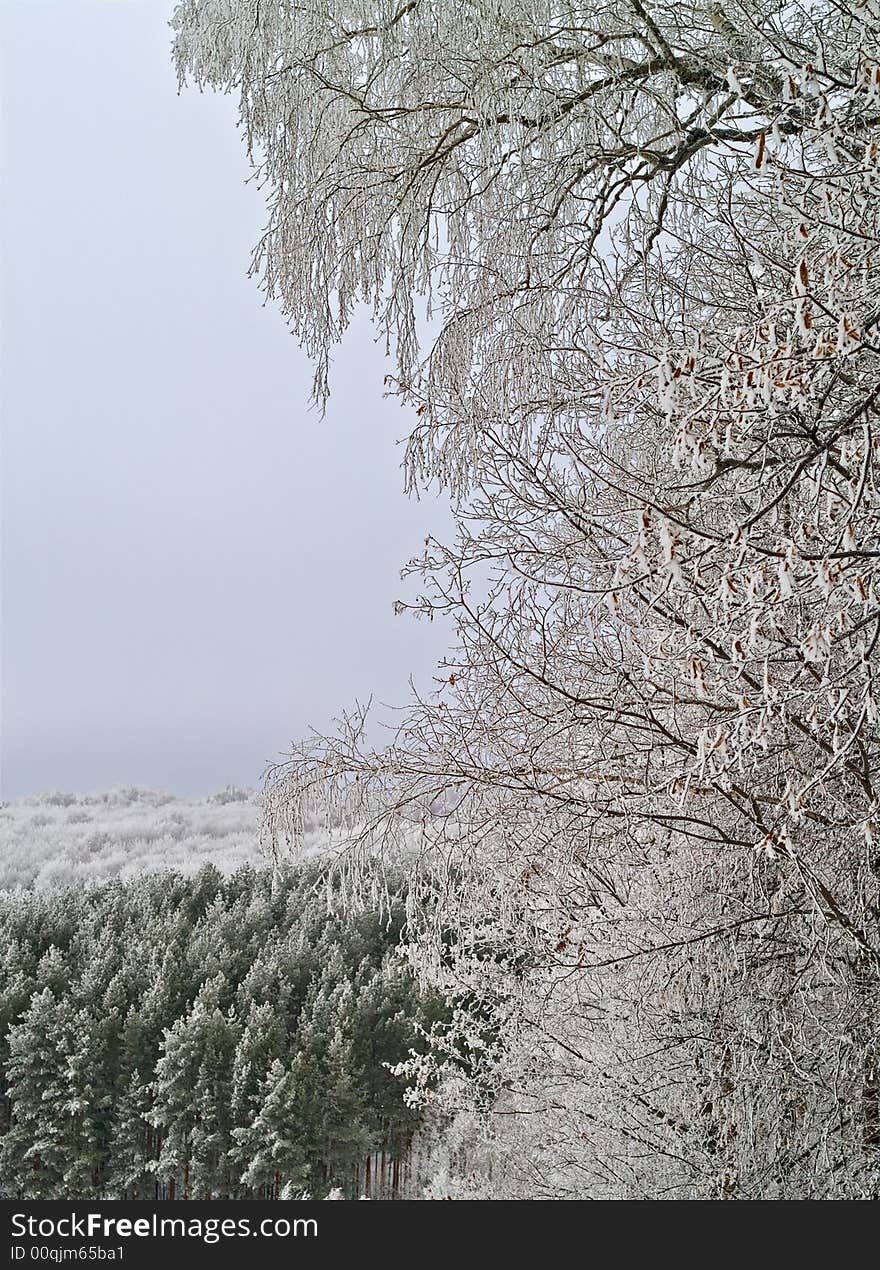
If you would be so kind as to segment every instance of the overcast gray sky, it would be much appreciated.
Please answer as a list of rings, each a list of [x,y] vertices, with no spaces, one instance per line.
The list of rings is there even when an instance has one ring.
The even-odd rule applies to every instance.
[[[57,788],[88,791],[128,782],[201,795],[231,782],[257,784],[264,766],[310,725],[322,727],[356,696],[401,701],[410,672],[424,683],[442,649],[442,631],[392,614],[399,566],[446,517],[436,502],[409,503],[401,492],[397,438],[408,428],[399,406],[381,398],[383,358],[362,326],[337,357],[334,398],[323,422],[308,407],[310,368],[278,316],[244,274],[264,216],[235,127],[234,99],[177,91],[169,54],[171,0],[2,0],[3,275],[2,280],[2,798]]]

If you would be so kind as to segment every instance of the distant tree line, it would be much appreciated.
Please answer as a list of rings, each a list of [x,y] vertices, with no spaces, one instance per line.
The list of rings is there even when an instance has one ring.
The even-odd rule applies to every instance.
[[[191,878],[165,872],[55,894],[8,893],[0,899],[0,1192],[20,1198],[272,1198],[298,1193],[397,1194],[408,1184],[411,1146],[424,1114],[404,1102],[402,1080],[388,1069],[421,1045],[418,1028],[443,1018],[443,1003],[417,986],[399,953],[404,897],[399,889],[384,910],[335,916],[315,866],[274,873],[246,866],[227,879],[210,866]]]
[[[0,857],[0,889],[19,888],[51,892],[68,886],[107,882],[114,877],[133,877],[147,871],[173,869],[189,877],[209,863],[227,875],[243,865],[259,863],[258,842],[262,812],[259,800],[253,792],[231,786],[204,799],[176,797],[163,791],[124,786],[92,795],[56,791],[0,803],[0,835],[4,844]],[[323,826],[309,825],[309,847],[323,848]]]

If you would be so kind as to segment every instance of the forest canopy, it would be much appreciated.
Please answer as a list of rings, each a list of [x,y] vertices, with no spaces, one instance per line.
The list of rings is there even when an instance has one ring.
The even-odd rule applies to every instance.
[[[389,1069],[425,1046],[421,1032],[447,1017],[442,999],[420,989],[399,953],[404,897],[400,885],[369,913],[338,915],[316,867],[274,871],[244,867],[225,879],[210,865],[189,878],[167,871],[92,887],[0,896],[0,1195],[24,1199],[98,1198],[159,1199],[322,1197],[332,1190],[350,1197],[390,1198],[408,1193],[426,1181],[419,1152],[428,1153],[422,1110],[403,1101],[404,1081]]]

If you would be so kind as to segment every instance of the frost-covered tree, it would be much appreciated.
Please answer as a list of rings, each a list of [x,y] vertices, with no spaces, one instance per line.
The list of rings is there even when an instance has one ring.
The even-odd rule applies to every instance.
[[[119,1095],[115,1104],[114,1128],[109,1141],[108,1179],[107,1188],[110,1197],[118,1199],[153,1199],[156,1193],[154,1165],[155,1157],[155,1130],[149,1119],[151,1108],[150,1090],[136,1067],[132,1072],[128,1085]]]
[[[101,1190],[103,1185],[103,1165],[109,1142],[114,1090],[114,1073],[112,1069],[116,1055],[115,1039],[120,1031],[120,1020],[113,1011],[97,1020],[87,1007],[78,1010],[72,1022],[70,1049],[66,1064],[66,1088],[63,1109],[67,1118],[72,1145],[71,1159],[64,1173],[64,1183],[67,1194],[73,1197]],[[87,986],[91,976],[86,974]]]
[[[420,962],[522,1041],[482,1064],[518,1096],[503,1123],[538,1126],[511,1154],[526,1161],[529,1193],[871,1195],[880,1189],[877,669],[880,515],[877,486],[880,14],[875,0],[598,0],[594,2],[397,0],[181,0],[174,17],[180,77],[238,93],[249,151],[269,192],[270,221],[253,266],[315,360],[317,397],[327,394],[330,351],[359,303],[368,304],[396,362],[389,384],[413,410],[405,462],[408,488],[446,487],[456,509],[457,535],[410,566],[424,586],[416,611],[451,619],[455,643],[436,689],[414,700],[390,747],[373,751],[359,713],[274,774],[273,830],[296,835],[315,801],[347,814],[360,843],[419,841],[433,926]],[[448,1052],[480,1041],[469,1010]]]
[[[311,1136],[302,1116],[302,1108],[297,1081],[297,1071],[286,1068],[280,1059],[274,1059],[263,1079],[263,1100],[251,1124],[245,1128],[235,1129],[234,1135],[248,1163],[240,1180],[254,1190],[277,1199],[285,1185],[299,1186],[308,1175],[307,1152],[311,1144]]]
[[[74,1011],[69,1000],[57,999],[48,987],[33,996],[23,1017],[9,1031],[9,1055],[6,1080],[13,1109],[11,1125],[0,1141],[0,1177],[16,1185],[23,1197],[33,1199],[61,1198],[66,1195],[65,1177],[78,1156],[79,1141],[74,1118],[70,1113],[66,1065],[74,1045]]]
[[[286,1031],[273,1005],[265,1002],[260,1004],[252,1004],[233,1058],[230,1108],[233,1127],[228,1157],[233,1183],[242,1179],[251,1166],[254,1145],[259,1143],[255,1126],[266,1097],[268,1072],[274,1062],[279,1061],[287,1049]]]
[[[184,1198],[210,1198],[214,1192],[227,1193],[230,1179],[227,1156],[231,1143],[231,1115],[232,1065],[241,1029],[233,1011],[224,1011],[221,1004],[228,990],[222,973],[204,982],[188,1014],[176,1022],[166,1035],[156,1074],[156,1099],[151,1122],[163,1131],[164,1138],[157,1171],[172,1176],[184,1174]]]

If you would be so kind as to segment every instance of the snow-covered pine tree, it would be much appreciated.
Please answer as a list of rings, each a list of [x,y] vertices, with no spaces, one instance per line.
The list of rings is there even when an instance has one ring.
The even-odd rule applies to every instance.
[[[235,1180],[229,1155],[232,1144],[231,1134],[234,1122],[232,1112],[232,1069],[234,1056],[241,1033],[241,1026],[231,1006],[225,1011],[217,1007],[205,1018],[202,1055],[192,1096],[196,1119],[191,1135],[190,1186],[193,1195],[205,1198],[229,1194]]]
[[[216,1190],[227,1191],[229,1182],[227,1154],[230,1146],[232,1063],[241,1028],[233,1012],[224,1009],[221,1004],[229,995],[225,978],[222,973],[203,983],[189,1012],[166,1033],[154,1083],[155,1097],[150,1121],[161,1130],[163,1136],[157,1171],[164,1180],[173,1181],[180,1198],[209,1198]]]
[[[74,1197],[102,1192],[104,1184],[104,1165],[107,1155],[115,1110],[115,1079],[116,1042],[120,1029],[119,1015],[112,1011],[97,1018],[87,1009],[79,1009],[72,1020],[70,1044],[66,1062],[64,1111],[69,1119],[68,1133],[71,1146],[71,1157],[64,1172],[63,1181],[66,1195]],[[91,986],[86,975],[86,987]]]
[[[262,1149],[257,1122],[271,1084],[267,1083],[269,1070],[274,1062],[282,1062],[288,1048],[288,1036],[274,1006],[268,1002],[256,1003],[252,1002],[233,1058],[230,1110],[232,1123],[231,1142],[228,1152],[229,1167],[234,1190],[248,1172],[256,1150]],[[267,1185],[263,1180],[258,1186]],[[259,1169],[251,1175],[256,1177]]]
[[[131,1072],[127,1086],[118,1096],[114,1111],[114,1126],[109,1142],[106,1193],[109,1198],[135,1200],[156,1198],[156,1175],[154,1166],[156,1161],[155,1129],[150,1119],[151,1103],[151,1090],[136,1067]]]
[[[6,1076],[9,1096],[13,1106],[11,1125],[0,1141],[0,1174],[4,1186],[22,1199],[43,1199],[62,1198],[67,1194],[65,1176],[81,1157],[82,1141],[69,1107],[69,1091],[66,1066],[75,1044],[75,1011],[69,999],[59,999],[47,987],[34,994],[24,1015],[9,1031],[9,1056]]]
[[[255,1194],[268,1198],[279,1198],[285,1186],[296,1191],[304,1189],[309,1172],[308,1154],[313,1142],[313,1135],[303,1114],[304,1102],[297,1084],[297,1069],[302,1070],[302,1063],[295,1060],[292,1069],[276,1058],[272,1062],[265,1076],[262,1102],[251,1124],[233,1131],[240,1153],[248,1162],[240,1180]]]

